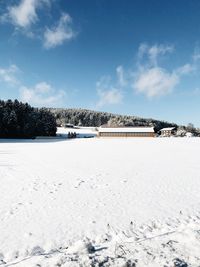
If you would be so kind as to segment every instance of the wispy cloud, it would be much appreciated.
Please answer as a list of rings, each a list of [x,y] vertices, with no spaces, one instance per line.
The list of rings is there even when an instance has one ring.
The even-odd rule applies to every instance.
[[[50,0],[20,0],[18,5],[12,5],[8,6],[7,11],[1,18],[2,21],[12,23],[15,27],[20,28],[26,29],[31,27],[31,25],[35,24],[38,20],[37,10],[43,6],[45,4],[50,4]]]
[[[160,56],[164,56],[165,54],[172,53],[174,50],[174,46],[172,45],[154,44],[156,45],[150,46],[145,43],[141,43],[138,50],[138,57],[140,62],[141,60],[146,58],[148,59],[148,63],[154,65],[154,66],[158,64],[158,60]]]
[[[196,72],[198,68],[197,61],[200,57],[200,53],[196,52],[190,62],[187,62],[183,65],[177,67],[170,70],[163,66],[163,57],[169,55],[175,51],[174,45],[155,44],[151,46],[143,42],[139,47],[136,56],[137,60],[135,64],[132,68],[127,71],[121,64],[116,69],[116,80],[113,84],[111,77],[105,79],[105,77],[101,78],[97,85],[97,94],[99,98],[98,106],[102,106],[108,104],[117,104],[121,102],[126,91],[132,88],[136,94],[137,93],[142,94],[148,98],[160,97],[171,93],[175,90],[176,86],[181,82],[182,78],[186,76]]]
[[[13,86],[18,84],[19,83],[17,77],[16,77],[17,75],[20,71],[18,67],[15,65],[13,64],[11,65],[7,68],[1,68],[0,66],[0,82],[3,82],[10,86]]]
[[[193,63],[186,63],[186,64],[180,67],[179,67],[175,70],[177,74],[177,75],[181,76],[179,75],[186,75],[191,73],[195,71],[196,69],[196,65]]]
[[[193,56],[193,60],[195,63],[199,62],[200,58],[200,50],[199,46],[196,46],[194,50]]]
[[[71,26],[72,22],[72,19],[69,14],[63,13],[60,18],[57,24],[51,28],[46,28],[46,29],[44,33],[44,47],[47,49],[53,48],[59,45],[62,45],[64,42],[69,41],[76,35]]]
[[[96,108],[101,108],[102,106],[109,105],[117,104],[121,103],[123,98],[123,94],[121,89],[116,87],[111,84],[111,80],[110,77],[106,76],[104,76],[96,83],[96,87],[97,93],[99,99],[96,106],[98,107]]]
[[[31,104],[34,106],[41,107],[41,106],[50,107],[54,107],[60,106],[63,102],[63,100],[66,96],[65,92],[61,90],[56,90],[49,84],[45,82],[42,82],[35,85],[35,86],[30,88],[25,86],[21,86],[20,91],[20,97],[21,101],[30,103]]]
[[[123,68],[124,67],[120,65],[120,66],[117,67],[116,70],[118,80],[118,84],[120,87],[124,87],[128,84],[127,83],[125,76],[125,73]]]
[[[117,104],[121,103],[122,99],[122,95],[121,91],[120,91],[116,88],[112,88],[110,89],[105,91],[103,90],[98,89],[98,95],[100,99],[99,100],[97,104],[97,107],[101,107],[105,105],[116,104]]]
[[[39,12],[42,8],[51,6],[52,0],[21,0],[16,4],[8,5],[5,12],[0,17],[0,23],[9,23],[14,26],[15,32],[19,32],[29,37],[38,39],[43,41],[43,46],[47,49],[53,48],[73,39],[76,35],[75,31],[72,28],[72,19],[70,15],[66,13],[62,13],[59,20],[53,26],[41,25],[41,18]],[[35,26],[37,23],[37,27]]]
[[[194,62],[190,63],[186,63],[186,64],[169,71],[165,68],[159,65],[159,61],[165,54],[174,52],[174,47],[169,45],[161,45],[163,44],[150,46],[146,44],[141,44],[138,50],[138,65],[137,63],[138,69],[134,73],[134,78],[132,86],[135,92],[143,94],[150,98],[165,95],[171,93],[174,89],[180,82],[180,80],[183,75],[187,75],[195,71],[195,66]]]
[[[135,80],[133,84],[133,88],[137,91],[136,92],[145,94],[148,97],[153,97],[158,96],[165,95],[171,92],[179,82],[179,78],[178,75],[172,72],[172,73],[167,72],[166,70],[158,67],[153,67],[155,68],[148,68],[141,70],[140,71],[136,76]]]
[[[35,106],[39,107],[43,106],[50,107],[55,106],[55,107],[63,105],[66,99],[66,92],[62,90],[58,90],[52,87],[52,85],[44,81],[39,83],[38,83],[32,87],[29,87],[24,84],[21,79],[19,75],[23,73],[19,67],[13,64],[6,68],[0,67],[0,84],[5,85],[5,88],[11,87],[17,92],[18,92],[20,100],[24,102],[27,102]]]

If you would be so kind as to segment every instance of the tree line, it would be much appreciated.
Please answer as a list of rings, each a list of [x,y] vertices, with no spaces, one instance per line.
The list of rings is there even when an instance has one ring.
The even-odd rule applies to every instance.
[[[6,101],[0,100],[0,138],[32,138],[38,136],[56,136],[56,120],[53,114],[46,109],[45,108],[39,109],[31,107],[29,104],[20,102],[17,100],[12,101],[11,99]]]
[[[67,124],[72,124],[78,126],[89,126],[98,127],[102,125],[115,126],[122,126],[120,127],[126,126],[126,127],[130,126],[137,127],[135,126],[141,127],[139,126],[148,127],[153,127],[157,133],[161,129],[167,127],[178,127],[177,124],[164,121],[157,120],[149,118],[144,118],[133,116],[120,115],[104,112],[99,112],[90,110],[82,109],[66,109],[56,108],[52,108],[48,110],[56,117],[57,126],[63,126]]]
[[[100,112],[91,110],[83,109],[76,109],[50,108],[49,111],[55,116],[56,120],[57,126],[64,126],[67,124],[72,124],[77,126],[81,126],[90,127],[88,126],[96,127],[103,126],[101,125],[124,127],[154,127],[155,132],[159,133],[162,128],[171,127],[175,127],[177,130],[179,136],[184,136],[187,132],[191,132],[195,136],[200,136],[200,129],[194,127],[194,125],[190,123],[186,126],[177,125],[176,123],[166,122],[168,121],[157,120],[150,118],[143,118],[135,116],[122,115],[114,114],[106,112]]]
[[[142,118],[134,116],[119,115],[105,112],[99,112],[90,110],[82,109],[41,108],[33,108],[27,103],[23,103],[16,100],[8,100],[6,101],[0,100],[0,138],[32,138],[38,136],[55,136],[56,134],[57,126],[64,126],[67,124],[72,124],[78,126],[87,126],[98,127],[103,125],[114,126],[126,126],[141,127],[139,126],[148,127],[154,127],[155,132],[159,132],[161,128],[170,127],[174,127],[179,131],[177,131],[180,136],[184,135],[187,131],[192,132],[195,136],[200,136],[200,130],[195,128],[192,124],[185,126],[179,126],[176,124],[149,118]]]

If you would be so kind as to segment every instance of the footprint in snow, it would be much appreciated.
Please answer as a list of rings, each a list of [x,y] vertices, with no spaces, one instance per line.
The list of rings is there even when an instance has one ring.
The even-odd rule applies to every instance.
[[[85,182],[86,181],[82,180],[80,181],[79,182],[75,187],[75,188],[79,188],[83,182],[84,184]]]
[[[41,255],[45,253],[45,250],[39,246],[36,246],[32,249],[31,254],[32,256]]]
[[[2,264],[6,264],[6,262],[4,260],[4,254],[2,253],[0,253],[0,266]]]

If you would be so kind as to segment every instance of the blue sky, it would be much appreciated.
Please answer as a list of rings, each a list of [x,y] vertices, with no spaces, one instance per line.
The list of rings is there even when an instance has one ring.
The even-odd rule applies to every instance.
[[[34,106],[63,107],[75,107],[161,119],[183,124],[191,123],[200,128],[200,0],[125,0],[121,1],[110,0],[7,0],[0,2],[0,90],[2,99],[17,99],[28,102]]]

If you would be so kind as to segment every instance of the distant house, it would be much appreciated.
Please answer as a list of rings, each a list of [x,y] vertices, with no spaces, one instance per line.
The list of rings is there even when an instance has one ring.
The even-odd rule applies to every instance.
[[[169,128],[164,128],[160,130],[161,134],[161,136],[165,137],[169,137],[174,135],[176,132],[176,131],[175,127],[167,127]]]
[[[193,133],[190,132],[186,132],[186,135],[185,136],[189,138],[192,137],[193,137]]]
[[[152,127],[102,127],[98,128],[98,136],[101,137],[155,137],[155,135],[154,128]]]

